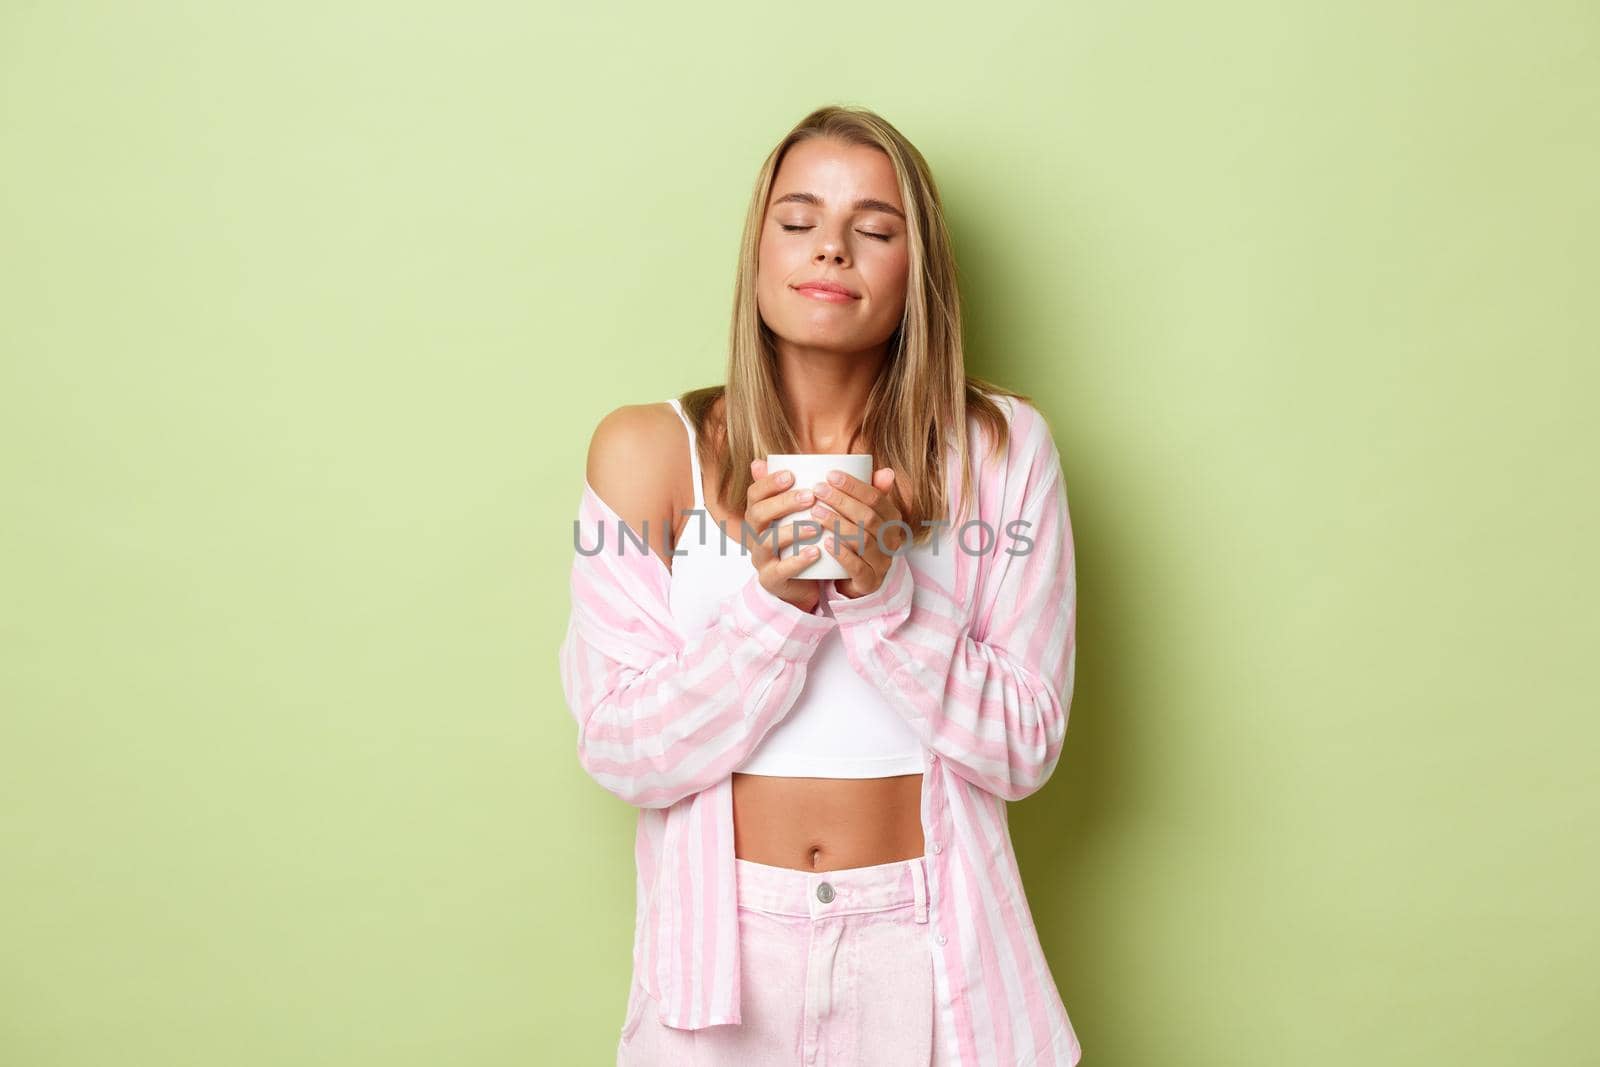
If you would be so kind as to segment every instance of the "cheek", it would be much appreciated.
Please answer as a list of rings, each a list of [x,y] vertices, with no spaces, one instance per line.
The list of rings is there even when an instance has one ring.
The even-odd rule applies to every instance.
[[[786,252],[782,243],[769,236],[763,236],[758,246],[757,266],[760,288],[767,289],[783,284],[784,279],[793,271],[794,267],[789,261],[791,255]]]
[[[888,303],[902,304],[908,287],[909,257],[907,253],[897,250],[889,250],[873,264],[874,285],[873,292],[886,295]]]
[[[756,289],[758,296],[767,293],[781,275],[782,271],[764,238],[758,248],[756,272]]]
[[[794,273],[793,266],[787,263],[780,244],[763,237],[758,246],[756,281],[755,287],[757,310],[763,319],[783,318],[785,312],[785,305],[781,298],[786,279]]]

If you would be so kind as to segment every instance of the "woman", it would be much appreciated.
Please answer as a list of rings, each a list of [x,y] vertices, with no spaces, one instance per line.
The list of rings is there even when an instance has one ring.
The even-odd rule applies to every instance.
[[[638,808],[634,977],[619,1045],[618,1064],[1074,1065],[1082,1053],[1039,946],[1011,848],[1003,805],[1041,787],[1060,758],[1075,667],[1075,566],[1064,481],[1047,424],[1026,398],[965,375],[955,267],[935,185],[922,156],[886,121],[864,109],[825,107],[804,118],[767,157],[750,206],[740,257],[727,385],[614,411],[601,421],[590,445],[572,580],[573,615],[560,651],[564,692],[579,726],[579,761],[604,786]],[[793,486],[763,458],[778,453],[872,453],[873,478]],[[775,520],[808,508],[833,537],[788,554],[817,530]],[[825,550],[849,576],[825,581],[796,578]]]

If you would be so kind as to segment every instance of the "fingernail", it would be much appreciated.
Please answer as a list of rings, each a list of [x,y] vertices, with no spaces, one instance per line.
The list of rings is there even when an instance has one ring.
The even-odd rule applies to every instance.
[[[828,480],[835,485],[842,485],[846,475],[839,471],[831,471],[828,476]]]
[[[805,504],[812,503],[813,495],[810,490],[802,490],[797,493],[797,498],[800,503]]]

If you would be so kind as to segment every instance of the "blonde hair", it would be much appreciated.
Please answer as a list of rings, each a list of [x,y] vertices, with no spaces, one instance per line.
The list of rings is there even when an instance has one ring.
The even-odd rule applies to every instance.
[[[831,138],[853,146],[875,146],[891,159],[906,214],[909,259],[905,313],[890,339],[890,353],[870,391],[860,433],[877,466],[896,469],[895,495],[914,542],[925,542],[934,531],[922,522],[950,517],[945,481],[946,448],[955,447],[961,470],[959,527],[968,512],[972,470],[967,431],[968,416],[975,416],[989,433],[993,454],[1002,454],[1007,442],[1007,419],[994,397],[1030,398],[965,373],[957,270],[936,184],[922,154],[888,122],[865,107],[823,106],[804,117],[769,154],[758,173],[747,212],[737,265],[726,384],[691,390],[678,397],[702,441],[712,442],[712,430],[720,429],[719,448],[707,468],[715,472],[718,500],[744,502],[751,484],[750,462],[769,453],[796,452],[797,441],[780,402],[774,336],[759,316],[756,285],[759,242],[774,178],[788,149],[811,138]],[[712,405],[725,394],[722,427],[709,427]]]

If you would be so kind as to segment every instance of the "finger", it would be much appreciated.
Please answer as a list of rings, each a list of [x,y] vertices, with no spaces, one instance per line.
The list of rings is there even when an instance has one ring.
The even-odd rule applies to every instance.
[[[899,517],[899,510],[893,496],[884,490],[840,471],[830,471],[830,476],[839,475],[842,483],[836,486],[828,482],[820,483],[818,498],[859,523],[870,523],[873,515],[882,521]],[[892,468],[881,468],[879,473],[890,470]]]
[[[757,567],[763,564],[774,555],[782,553],[798,540],[804,539],[809,545],[818,543],[825,528],[821,522],[812,517],[783,521],[758,527],[752,523],[752,531],[747,540],[747,548],[756,558]]]
[[[793,556],[779,559],[769,564],[772,571],[781,581],[793,578],[820,558],[822,553],[818,546],[813,545],[802,549]]]
[[[824,488],[817,490],[819,504],[823,505],[826,510],[823,517],[831,521],[837,516],[860,526],[870,526],[882,521],[882,517],[872,507],[858,499],[847,495],[839,487],[827,486],[824,482]]]
[[[827,472],[826,478],[818,484],[819,495],[828,498],[832,496],[840,496],[858,500],[871,507],[881,495],[874,486],[840,470],[835,469]],[[838,483],[833,482],[834,477],[839,479]]]
[[[752,461],[751,470],[753,481],[747,496],[747,503],[752,503],[768,498],[774,494],[790,488],[793,482],[792,472],[783,470],[768,473],[765,460],[759,458]]]
[[[786,548],[798,542],[803,546],[811,544],[819,544],[827,533],[827,528],[823,521],[814,517],[802,517],[795,519],[784,519],[777,523],[777,542],[781,550]]]
[[[829,536],[833,537],[840,546],[847,548],[875,568],[882,566],[886,554],[884,546],[879,544],[876,532],[859,526],[835,515],[825,520],[825,528]],[[829,548],[826,537],[823,542],[825,548]]]
[[[872,482],[882,495],[882,504],[878,510],[884,515],[886,520],[890,519],[903,518],[902,498],[903,494],[897,490],[898,474],[892,467],[883,467],[874,473]]]
[[[823,547],[846,571],[850,581],[871,584],[871,580],[875,572],[871,566],[855,549],[852,543],[846,539],[824,539]]]
[[[834,535],[874,567],[884,567],[888,548],[896,545],[880,544],[879,538],[884,532],[877,526],[876,515],[871,525],[863,527],[834,512],[828,512],[818,517],[814,509],[813,515],[819,519],[828,533]]]
[[[859,549],[871,547],[873,536],[870,530],[864,532],[862,527],[836,512],[823,506],[813,509],[810,520],[818,522],[826,533],[846,541]]]
[[[802,486],[759,499],[753,499],[747,505],[745,518],[754,529],[763,530],[784,516],[797,512],[805,512],[814,504],[814,499],[802,499],[802,495],[812,491],[810,486]]]

